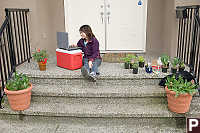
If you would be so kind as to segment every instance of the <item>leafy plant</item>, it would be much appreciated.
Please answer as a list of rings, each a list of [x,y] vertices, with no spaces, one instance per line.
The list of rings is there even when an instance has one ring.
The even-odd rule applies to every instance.
[[[192,94],[198,91],[196,90],[197,86],[197,85],[191,82],[189,82],[185,80],[184,80],[182,76],[179,76],[177,80],[174,74],[173,76],[169,77],[168,75],[167,80],[165,84],[168,88],[170,90],[175,92],[176,93],[175,97],[177,97],[181,94],[183,94],[187,93]]]
[[[132,65],[132,68],[138,68],[139,66],[138,62],[134,62]]]
[[[170,57],[167,55],[163,54],[161,57],[161,60],[163,67],[167,67]]]
[[[179,67],[181,68],[185,68],[184,62],[181,60],[179,62]]]
[[[176,68],[179,63],[179,59],[176,57],[174,57],[171,61],[172,67],[175,68]]]
[[[13,78],[11,80],[10,79],[6,85],[7,90],[14,91],[16,91],[26,89],[29,87],[29,82],[30,84],[28,77],[25,75],[21,73],[22,74],[17,74],[19,73],[15,72]]]
[[[125,57],[121,59],[126,63],[130,63],[131,61],[132,60],[128,57]]]
[[[46,64],[48,60],[47,56],[48,57],[47,51],[46,50],[42,50],[38,49],[37,52],[35,49],[35,52],[33,54],[34,61],[35,60],[38,62],[43,62],[41,63]]]
[[[141,62],[145,62],[144,59],[144,57],[142,56],[138,56],[138,61]]]
[[[132,59],[133,59],[137,56],[129,54],[125,57],[121,59],[123,60],[123,61],[127,63],[131,63]]]

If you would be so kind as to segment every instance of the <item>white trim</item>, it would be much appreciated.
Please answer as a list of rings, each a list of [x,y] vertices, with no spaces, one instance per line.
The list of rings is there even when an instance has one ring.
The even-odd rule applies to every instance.
[[[104,53],[146,53],[146,51],[140,50],[136,51],[138,50],[129,50],[131,51],[127,50],[122,51],[124,50],[104,50],[106,51],[102,50],[99,52],[103,54]]]
[[[57,48],[56,51],[57,52],[65,53],[70,54],[82,53],[82,50],[72,50],[70,51]]]
[[[67,14],[68,12],[68,4],[69,6],[68,2],[69,4],[68,0],[64,0],[64,14],[65,20],[64,18],[65,23],[64,21],[65,25],[65,32],[68,32],[69,28],[68,26],[69,26],[67,22],[70,22],[68,21],[69,19],[69,15]]]

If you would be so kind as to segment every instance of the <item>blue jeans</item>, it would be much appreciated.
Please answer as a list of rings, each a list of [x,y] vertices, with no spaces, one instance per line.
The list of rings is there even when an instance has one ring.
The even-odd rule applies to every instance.
[[[87,69],[89,73],[92,72],[94,72],[96,74],[98,71],[98,67],[101,65],[102,59],[96,59],[91,63],[93,64],[91,70],[89,67],[88,61],[90,61],[86,58],[83,58],[83,66]]]

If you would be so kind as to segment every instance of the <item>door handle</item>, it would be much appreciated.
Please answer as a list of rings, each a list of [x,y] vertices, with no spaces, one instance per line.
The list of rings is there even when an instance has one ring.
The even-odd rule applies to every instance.
[[[104,13],[102,12],[100,13],[101,17],[101,23],[103,24],[104,19],[103,18]]]
[[[108,24],[110,24],[110,12],[107,12],[107,13],[108,18],[107,16]]]

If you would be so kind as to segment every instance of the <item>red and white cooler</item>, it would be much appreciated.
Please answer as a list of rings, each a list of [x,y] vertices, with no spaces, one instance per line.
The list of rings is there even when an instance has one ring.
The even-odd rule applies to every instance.
[[[71,70],[73,70],[78,69],[82,67],[82,51],[80,50],[72,50],[70,51],[57,48],[56,50],[57,62],[57,66]]]

